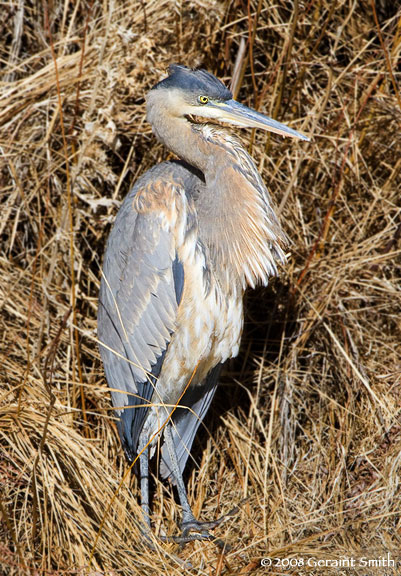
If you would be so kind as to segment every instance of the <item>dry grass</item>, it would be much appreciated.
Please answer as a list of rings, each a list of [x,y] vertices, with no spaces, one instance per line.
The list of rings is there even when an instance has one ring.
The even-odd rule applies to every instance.
[[[0,108],[1,196],[1,317],[0,462],[1,496],[0,561],[2,574],[180,574],[185,570],[179,559],[191,562],[188,574],[287,574],[342,575],[399,574],[399,569],[261,568],[260,559],[265,555],[299,559],[367,555],[375,559],[390,551],[395,560],[401,544],[400,493],[401,438],[400,405],[400,216],[401,116],[400,87],[401,15],[393,1],[246,2],[88,1],[55,0],[48,4],[13,0],[2,5],[0,18],[2,79]],[[154,139],[144,119],[144,95],[171,62],[203,66],[229,81],[243,37],[246,41],[238,98],[314,136],[310,144],[282,140],[262,134],[242,133],[281,210],[284,226],[293,243],[291,262],[269,289],[247,295],[248,314],[241,356],[229,365],[211,413],[197,445],[196,462],[188,471],[190,498],[197,513],[211,519],[245,498],[238,514],[216,532],[233,547],[224,555],[211,543],[193,543],[180,550],[172,545],[158,545],[152,554],[139,542],[136,480],[124,476],[126,465],[119,446],[96,342],[95,319],[103,247],[119,204],[138,174],[169,155]],[[156,480],[154,504],[155,532],[176,533],[179,510],[169,486]]]

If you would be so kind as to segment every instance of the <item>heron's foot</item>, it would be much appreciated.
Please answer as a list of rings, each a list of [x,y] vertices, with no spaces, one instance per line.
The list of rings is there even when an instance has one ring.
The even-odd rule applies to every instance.
[[[200,521],[193,519],[182,523],[182,534],[179,538],[182,547],[185,543],[197,540],[206,540],[211,541],[219,547],[219,548],[228,550],[229,546],[224,541],[216,537],[209,532],[217,527],[226,519],[227,515],[222,516],[214,521]]]
[[[201,535],[205,535],[205,538],[200,539],[207,539],[207,534],[210,538],[209,530],[213,530],[222,524],[231,514],[227,514],[219,518],[214,521],[199,521],[195,519],[192,519],[188,521],[184,521],[181,526],[182,530],[182,536],[184,537],[189,536],[191,532],[195,532]]]
[[[187,543],[199,540],[207,540],[214,541],[215,537],[206,530],[192,528],[189,530],[183,530],[182,534],[178,536],[159,536],[160,540],[164,542],[173,542],[178,544],[183,545]]]
[[[206,530],[201,531],[197,530],[197,532],[189,532],[184,534],[184,530],[181,536],[170,536],[160,537],[161,541],[169,543],[173,542],[180,545],[180,548],[183,548],[186,543],[197,541],[210,541],[217,545],[221,550],[229,551],[231,547],[227,543],[211,534]]]
[[[192,516],[187,519],[184,519],[181,526],[182,530],[182,534],[179,536],[167,536],[162,538],[163,541],[177,543],[182,546],[189,542],[206,540],[215,543],[218,547],[227,551],[231,548],[226,542],[212,535],[209,531],[214,529],[221,525],[225,521],[238,513],[239,506],[235,506],[231,511],[224,515],[213,521],[201,521],[197,520]]]
[[[194,518],[187,521],[185,519],[182,524],[182,537],[184,538],[199,537],[194,539],[201,539],[210,540],[222,548],[229,549],[229,546],[223,541],[211,535],[209,531],[218,527],[231,517],[237,514],[239,509],[237,505],[229,512],[213,521],[199,521]]]

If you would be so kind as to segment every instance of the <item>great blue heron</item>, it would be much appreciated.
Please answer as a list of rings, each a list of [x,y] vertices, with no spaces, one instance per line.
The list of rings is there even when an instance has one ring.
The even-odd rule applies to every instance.
[[[231,123],[238,126],[260,128],[282,135],[308,140],[306,136],[234,101],[231,93],[215,76],[204,70],[193,70],[180,65],[170,65],[168,77],[154,86],[147,95],[147,117],[157,138],[181,159],[156,165],[140,177],[122,204],[109,238],[104,260],[98,317],[98,334],[102,359],[116,412],[119,417],[117,425],[125,453],[131,461],[139,455],[141,501],[146,531],[150,530],[148,467],[160,436],[160,474],[176,484],[183,514],[181,542],[211,537],[209,531],[219,522],[198,522],[192,513],[182,476],[196,432],[209,407],[216,389],[220,366],[226,359],[237,356],[243,325],[243,295],[247,286],[266,285],[270,276],[277,274],[277,262],[284,262],[286,237],[273,210],[271,199],[251,157],[236,138],[219,125],[195,121],[199,117]]]

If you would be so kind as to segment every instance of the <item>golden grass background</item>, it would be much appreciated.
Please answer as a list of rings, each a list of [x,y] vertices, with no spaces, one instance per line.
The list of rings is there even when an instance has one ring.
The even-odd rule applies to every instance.
[[[349,0],[188,2],[119,0],[30,2],[15,0],[1,4],[0,165],[1,172],[0,331],[0,471],[1,491],[0,574],[202,574],[296,574],[331,575],[400,574],[400,567],[380,570],[297,567],[269,569],[259,566],[262,556],[323,559],[366,555],[376,559],[388,552],[398,561],[401,536],[400,503],[401,428],[400,417],[400,218],[401,114],[400,85],[401,11],[392,0],[357,2]],[[101,261],[105,242],[120,202],[139,174],[170,155],[155,139],[145,121],[144,95],[173,62],[205,67],[229,83],[238,62],[235,87],[238,99],[313,136],[310,143],[285,140],[262,133],[241,132],[280,210],[283,225],[292,242],[290,262],[268,289],[247,294],[247,319],[240,357],[227,366],[221,387],[194,449],[195,462],[187,470],[190,499],[200,517],[211,520],[245,498],[238,513],[215,532],[232,547],[223,554],[213,543],[193,543],[180,550],[172,544],[159,544],[152,553],[139,541],[136,479],[127,477],[96,342],[96,310]],[[180,511],[169,485],[154,480],[154,532],[176,534]]]

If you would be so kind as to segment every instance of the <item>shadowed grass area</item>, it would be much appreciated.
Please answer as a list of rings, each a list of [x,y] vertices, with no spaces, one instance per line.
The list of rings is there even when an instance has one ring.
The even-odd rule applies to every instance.
[[[257,574],[275,573],[259,563],[266,556],[288,559],[276,573],[343,575],[398,574],[396,566],[357,567],[360,556],[377,559],[389,553],[400,562],[401,368],[400,351],[401,269],[401,106],[400,91],[401,13],[394,1],[236,2],[113,1],[32,3],[16,0],[1,8],[0,155],[0,308],[0,484],[1,488],[0,563],[1,574],[106,574]],[[120,202],[141,172],[170,155],[154,138],[145,119],[145,92],[161,78],[170,62],[205,67],[229,84],[237,64],[233,90],[239,100],[312,136],[310,143],[285,140],[265,133],[239,130],[276,202],[285,231],[291,240],[289,263],[270,287],[246,294],[247,316],[240,357],[227,365],[218,394],[196,442],[193,460],[186,472],[190,500],[196,514],[210,521],[241,503],[238,514],[214,532],[232,547],[223,554],[213,543],[191,543],[181,550],[175,545],[157,543],[151,553],[140,540],[138,489],[122,455],[96,341],[96,315],[100,268],[105,243]],[[176,534],[179,511],[171,486],[154,478],[153,519],[155,534]],[[355,567],[312,567],[314,561],[354,557]]]

